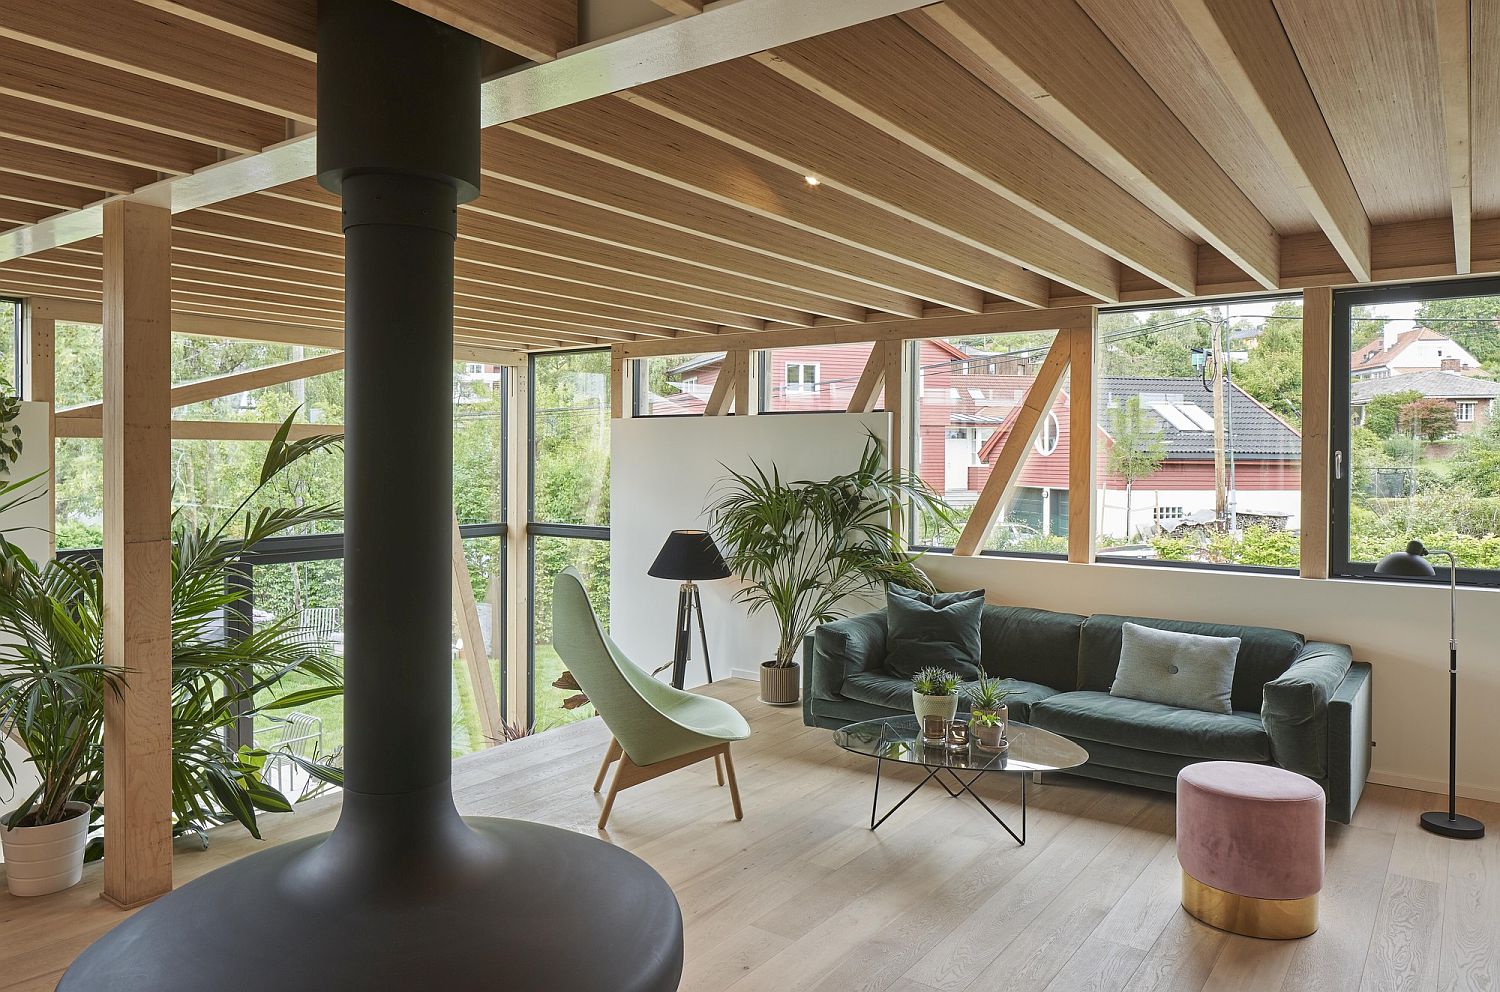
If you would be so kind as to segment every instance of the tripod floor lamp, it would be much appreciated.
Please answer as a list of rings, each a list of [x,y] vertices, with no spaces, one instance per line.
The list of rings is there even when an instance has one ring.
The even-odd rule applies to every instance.
[[[1436,570],[1428,560],[1428,556],[1435,555],[1446,557],[1449,563],[1450,581],[1450,636],[1449,643],[1450,667],[1449,758],[1449,791],[1447,811],[1426,812],[1421,815],[1420,824],[1430,832],[1459,839],[1477,839],[1484,836],[1485,825],[1477,819],[1456,813],[1456,765],[1457,675],[1456,594],[1457,565],[1456,558],[1451,552],[1440,550],[1429,551],[1421,542],[1413,540],[1409,543],[1406,550],[1388,555],[1376,564],[1376,574],[1424,578],[1436,577]]]
[[[678,530],[671,532],[647,574],[654,577],[681,581],[677,611],[671,683],[676,688],[684,688],[687,664],[690,658],[692,622],[696,615],[708,681],[713,680],[699,591],[697,582],[727,578],[731,573],[710,534],[703,530]]]

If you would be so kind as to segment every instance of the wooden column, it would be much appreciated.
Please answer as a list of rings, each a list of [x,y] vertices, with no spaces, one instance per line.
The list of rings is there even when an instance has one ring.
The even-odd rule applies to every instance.
[[[635,379],[636,366],[635,361],[624,357],[619,348],[615,347],[612,351],[611,364],[611,419],[628,419],[635,415],[636,384]],[[525,374],[527,367],[523,365],[517,370],[517,374]]]
[[[507,435],[507,453],[505,471],[505,557],[504,690],[502,702],[506,720],[529,727],[530,689],[529,669],[532,638],[532,608],[530,592],[531,560],[528,532],[531,484],[530,419],[530,365],[508,369],[505,420]]]
[[[28,349],[25,390],[26,398],[32,401],[47,403],[49,407],[47,444],[48,460],[47,491],[49,540],[49,553],[55,555],[56,547],[56,436],[54,420],[55,414],[55,319],[45,316],[38,316],[27,312],[27,335]]]
[[[104,729],[104,785],[105,819],[104,898],[124,908],[140,905],[168,892],[172,885],[171,812],[171,671],[170,394],[171,386],[170,211],[128,200],[105,204],[103,240],[104,392],[103,406],[104,498],[104,662],[127,671],[123,692],[106,697]]]
[[[1329,541],[1331,380],[1334,366],[1331,352],[1333,299],[1330,287],[1304,289],[1303,302],[1302,436],[1301,440],[1300,573],[1302,577],[1322,579],[1329,576]],[[1348,456],[1345,452],[1345,472],[1349,471]],[[1347,369],[1347,363],[1339,365],[1341,370]]]
[[[910,415],[906,386],[906,369],[912,346],[909,340],[888,340],[875,346],[884,349],[885,356],[884,385],[884,407],[891,417],[891,432],[888,455],[889,463],[893,469],[912,470],[908,450]]]
[[[758,414],[761,400],[760,389],[760,353],[750,349],[741,349],[733,353],[736,357],[733,383],[734,389],[733,403],[735,414],[742,416]]]
[[[1069,562],[1091,563],[1095,558],[1096,528],[1095,502],[1097,497],[1097,432],[1095,424],[1095,356],[1096,326],[1065,331],[1071,338],[1069,405],[1070,416],[1069,481]]]

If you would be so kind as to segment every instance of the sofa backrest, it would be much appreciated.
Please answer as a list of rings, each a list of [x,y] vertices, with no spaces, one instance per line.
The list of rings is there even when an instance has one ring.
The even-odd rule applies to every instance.
[[[987,673],[1041,684],[1063,691],[1077,690],[1080,632],[1085,620],[1084,616],[1022,607],[986,605],[983,609],[981,623],[981,663]]]
[[[1220,637],[1240,637],[1242,642],[1236,661],[1231,697],[1232,709],[1259,712],[1265,683],[1281,676],[1297,658],[1306,640],[1296,632],[1271,628],[1098,614],[1090,617],[1082,625],[1078,663],[1080,689],[1107,692],[1113,683],[1120,656],[1123,624],[1128,622],[1160,629]]]

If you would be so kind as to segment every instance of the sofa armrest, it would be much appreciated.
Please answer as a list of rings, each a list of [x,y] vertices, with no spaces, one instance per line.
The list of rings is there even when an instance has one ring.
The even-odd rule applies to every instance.
[[[806,680],[812,694],[820,699],[835,700],[843,698],[842,687],[848,676],[883,666],[886,653],[886,619],[884,610],[874,612],[823,624],[813,633]]]
[[[1349,646],[1319,642],[1308,642],[1293,663],[1282,676],[1265,684],[1261,716],[1270,740],[1272,757],[1278,765],[1322,782],[1327,779],[1329,771],[1329,704],[1350,669],[1352,658]]]
[[[1372,688],[1373,668],[1367,663],[1355,662],[1329,701],[1328,773],[1326,786],[1329,819],[1348,824],[1351,820],[1370,772],[1372,753]]]

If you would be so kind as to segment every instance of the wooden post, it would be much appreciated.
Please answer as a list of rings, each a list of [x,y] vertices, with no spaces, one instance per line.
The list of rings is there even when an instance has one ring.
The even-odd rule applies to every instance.
[[[1326,579],[1329,575],[1330,425],[1330,389],[1334,365],[1331,352],[1332,290],[1326,287],[1304,289],[1303,304],[1302,434],[1300,458],[1301,483],[1300,504],[1300,575],[1306,578]],[[1340,366],[1341,374],[1347,374],[1347,356]],[[1346,454],[1346,473],[1349,468]]]
[[[529,442],[531,417],[530,388],[530,365],[508,370],[505,420],[507,435],[507,454],[505,470],[505,521],[506,599],[503,665],[504,677],[503,709],[507,720],[527,727],[530,723],[530,661],[532,637],[531,562],[529,534],[531,447]]]
[[[489,661],[458,520],[455,512],[453,519],[453,601],[461,643],[460,648],[474,695],[482,732],[489,747],[501,742],[504,738],[499,697]],[[498,645],[499,628],[496,623],[498,617],[491,615],[491,639]]]
[[[47,499],[48,505],[49,555],[56,555],[56,437],[54,419],[56,411],[55,404],[55,321],[52,317],[38,316],[27,312],[27,332],[28,348],[26,394],[28,400],[48,403],[48,427],[47,446],[48,458]]]
[[[613,419],[628,419],[635,415],[636,386],[635,375],[636,368],[635,361],[624,357],[619,348],[612,348],[611,366],[611,415]],[[518,372],[524,372],[526,367],[522,367]]]
[[[760,352],[748,349],[741,349],[731,353],[737,356],[734,368],[734,394],[733,401],[735,413],[740,416],[750,415],[759,413],[760,395]]]
[[[1095,503],[1097,496],[1097,430],[1095,424],[1095,357],[1096,325],[1063,332],[1071,335],[1070,388],[1069,508],[1068,556],[1071,563],[1093,563],[1096,549]]]
[[[126,672],[123,691],[106,696],[104,728],[104,788],[105,818],[104,899],[124,908],[142,905],[172,888],[171,672],[170,393],[171,385],[170,212],[165,208],[124,200],[105,203],[103,236],[104,396],[103,403],[104,501],[104,662]]]

